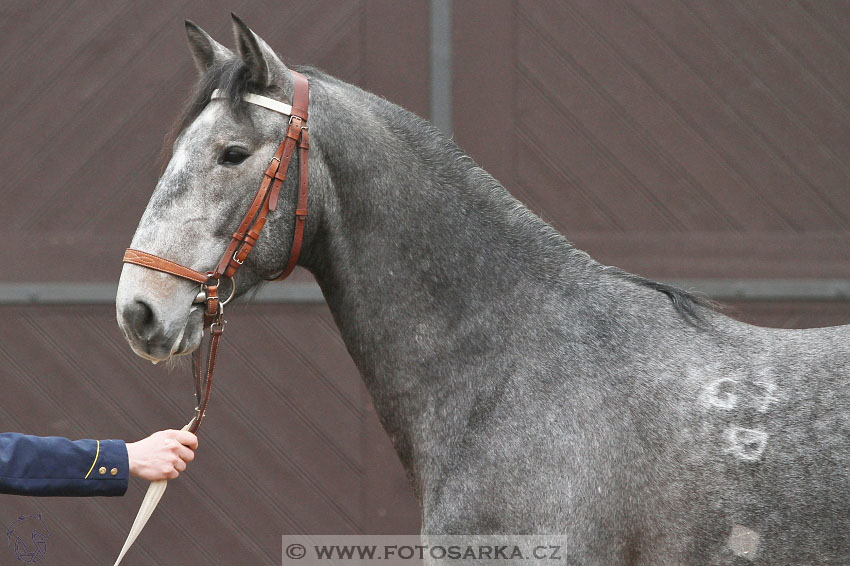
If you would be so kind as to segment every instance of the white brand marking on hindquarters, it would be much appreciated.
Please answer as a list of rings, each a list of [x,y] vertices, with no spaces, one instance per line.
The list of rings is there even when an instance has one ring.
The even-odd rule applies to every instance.
[[[724,431],[724,436],[728,445],[726,451],[745,461],[758,461],[767,446],[767,433],[761,430],[733,426]]]
[[[752,383],[756,386],[764,391],[760,399],[755,405],[756,410],[762,413],[766,412],[772,403],[780,401],[780,399],[772,395],[777,391],[777,384],[764,380],[757,380]]]
[[[758,548],[760,537],[756,531],[739,525],[734,525],[727,541],[727,545],[732,552],[736,555],[750,560],[754,559]]]
[[[732,409],[736,407],[738,397],[733,391],[738,382],[737,380],[725,377],[716,380],[706,385],[703,390],[700,396],[700,400],[704,403],[708,405],[725,409]]]

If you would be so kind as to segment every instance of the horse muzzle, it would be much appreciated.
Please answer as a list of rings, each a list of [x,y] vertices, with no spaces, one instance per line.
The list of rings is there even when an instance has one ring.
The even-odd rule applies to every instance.
[[[163,361],[175,356],[191,353],[201,342],[204,320],[204,306],[193,304],[199,291],[197,286],[132,265],[128,265],[123,269],[116,299],[117,322],[129,344],[137,355],[154,362]]]

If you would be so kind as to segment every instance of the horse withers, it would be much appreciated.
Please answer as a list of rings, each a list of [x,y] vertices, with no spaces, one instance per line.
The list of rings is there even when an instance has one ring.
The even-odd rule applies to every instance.
[[[689,293],[599,264],[531,212],[430,124],[385,100],[312,68],[301,68],[310,85],[309,212],[299,264],[313,273],[410,479],[422,510],[424,534],[557,534],[567,538],[566,563],[587,565],[850,564],[850,329],[843,327],[790,331],[759,328],[729,319]],[[193,24],[187,23],[190,47],[200,73],[167,169],[159,180],[130,245],[203,272],[213,269],[256,191],[256,187],[288,124],[284,115],[241,100],[247,92],[291,104],[293,84],[291,73],[265,42],[235,18],[236,52],[226,49]],[[134,351],[154,362],[193,352],[202,337],[202,308],[193,303],[198,288],[191,282],[133,265],[124,265],[117,300],[118,321]],[[299,176],[291,173],[262,235],[235,280],[240,294],[281,270],[290,255]],[[226,97],[210,99],[216,89]]]

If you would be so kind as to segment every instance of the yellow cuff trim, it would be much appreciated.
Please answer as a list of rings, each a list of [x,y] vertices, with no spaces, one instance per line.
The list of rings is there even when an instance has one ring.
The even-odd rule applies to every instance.
[[[97,440],[97,448],[95,457],[90,469],[89,470],[84,479],[88,479],[88,478],[95,466],[98,460],[100,448],[100,442],[101,441]]]

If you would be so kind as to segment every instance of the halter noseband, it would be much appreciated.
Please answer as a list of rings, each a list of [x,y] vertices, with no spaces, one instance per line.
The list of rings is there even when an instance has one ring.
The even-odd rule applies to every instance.
[[[296,146],[299,150],[299,185],[295,217],[295,231],[289,259],[281,274],[273,279],[279,280],[288,276],[296,265],[301,248],[307,212],[308,188],[308,131],[306,126],[309,97],[309,85],[306,77],[292,70],[295,85],[292,106],[256,94],[244,94],[241,100],[290,116],[285,136],[265,171],[257,193],[227,248],[213,271],[202,273],[167,259],[140,250],[126,249],[123,261],[200,283],[201,289],[194,303],[206,303],[204,325],[211,327],[206,376],[202,387],[200,363],[200,347],[193,354],[193,369],[196,403],[195,414],[184,429],[196,433],[204,416],[210,397],[219,340],[224,328],[223,306],[233,298],[236,289],[233,276],[243,263],[258,239],[269,212],[275,210],[283,183]],[[114,565],[118,566],[155,509],[166,488],[167,480],[151,482],[128,536]],[[231,278],[232,285],[230,297],[224,301],[219,300],[218,287],[221,277]],[[225,97],[217,90],[211,94],[211,100]]]
[[[254,247],[266,222],[269,212],[276,209],[280,191],[286,178],[288,168],[297,146],[299,155],[299,184],[295,216],[295,230],[289,258],[283,270],[274,280],[280,280],[288,276],[295,267],[301,250],[307,214],[308,188],[308,156],[309,142],[307,125],[309,94],[309,83],[304,75],[291,70],[294,83],[293,105],[289,105],[266,97],[250,93],[242,95],[242,100],[289,116],[289,122],[283,139],[266,169],[256,195],[214,270],[203,273],[147,252],[130,248],[125,251],[123,261],[200,283],[201,289],[194,303],[205,303],[204,326],[210,328],[210,343],[207,375],[202,393],[200,379],[200,347],[195,353],[195,383],[197,403],[195,416],[189,426],[191,432],[197,432],[205,412],[211,387],[218,341],[223,329],[223,306],[233,298],[236,289],[233,277]],[[230,278],[233,283],[229,299],[222,301],[218,295],[218,287],[221,277]],[[226,98],[218,89],[211,94],[211,100]]]

